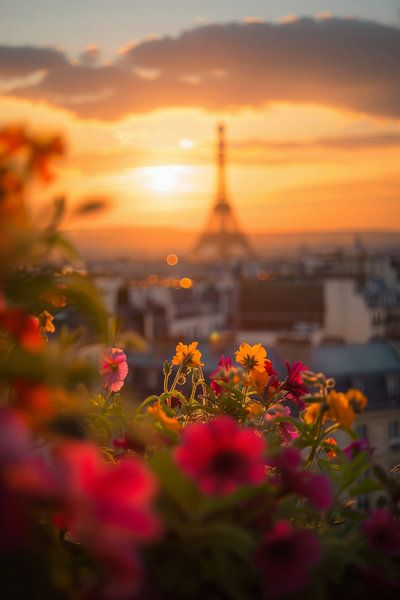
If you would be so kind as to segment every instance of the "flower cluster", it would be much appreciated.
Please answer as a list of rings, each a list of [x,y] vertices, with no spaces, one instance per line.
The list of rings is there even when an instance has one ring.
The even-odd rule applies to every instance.
[[[398,597],[400,590],[400,483],[395,471],[389,473],[375,462],[374,449],[352,429],[359,413],[367,407],[367,398],[359,389],[337,390],[333,380],[320,373],[311,373],[301,361],[276,366],[262,344],[241,343],[233,356],[222,355],[211,374],[206,371],[198,341],[177,344],[173,358],[164,362],[162,391],[142,400],[136,396],[128,379],[129,354],[124,351],[123,335],[110,330],[108,315],[89,277],[66,267],[68,245],[57,229],[63,206],[57,202],[49,224],[40,231],[30,220],[24,199],[32,177],[47,181],[52,178],[51,159],[63,152],[59,137],[34,137],[19,126],[0,130],[0,527],[0,572],[4,597],[68,598],[125,600],[137,598],[239,598],[269,598],[366,597],[371,590],[378,590],[379,597]],[[66,320],[65,307],[78,316],[79,330],[70,332],[56,324]]]

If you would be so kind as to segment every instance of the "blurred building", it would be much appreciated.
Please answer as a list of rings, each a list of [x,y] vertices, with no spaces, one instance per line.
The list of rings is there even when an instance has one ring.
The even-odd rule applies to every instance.
[[[400,463],[400,345],[382,341],[369,342],[371,343],[318,347],[313,350],[310,365],[313,371],[327,373],[335,379],[338,391],[345,391],[352,387],[360,389],[368,398],[368,405],[366,410],[357,416],[356,429],[361,437],[368,438],[371,446],[376,448],[374,458],[379,463],[387,469],[391,469]]]

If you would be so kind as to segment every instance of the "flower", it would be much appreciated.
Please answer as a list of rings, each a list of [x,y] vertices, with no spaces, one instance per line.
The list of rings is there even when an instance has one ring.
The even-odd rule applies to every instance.
[[[355,388],[349,388],[345,394],[348,400],[350,405],[354,411],[354,412],[359,413],[363,411],[366,407],[368,403],[367,397],[359,390]]]
[[[53,322],[54,320],[54,316],[46,310],[41,312],[38,318],[41,330],[45,333],[54,333],[55,331],[55,326]]]
[[[118,392],[123,386],[128,373],[128,366],[125,353],[119,348],[105,348],[100,356],[99,365],[100,373],[103,379],[103,386],[107,391],[114,392]]]
[[[373,549],[395,556],[400,556],[400,521],[393,516],[387,508],[381,508],[373,511],[371,515],[363,522],[362,529]]]
[[[323,445],[328,459],[332,459],[336,457],[336,450],[337,444],[336,440],[332,437],[327,437],[329,438],[326,438]]]
[[[279,420],[279,417],[289,417],[291,413],[290,408],[279,403],[276,403],[269,407],[269,408],[265,415],[265,420],[270,423],[273,424],[278,417],[278,423],[277,428],[283,442],[289,443],[291,441],[299,437],[299,434],[296,428],[292,423]]]
[[[278,520],[270,531],[264,535],[262,546],[258,550],[255,557],[256,563],[263,576],[266,597],[273,599],[302,591],[309,582],[312,568],[322,560],[322,549],[319,541],[314,534],[307,530],[295,529],[287,520]]]
[[[361,439],[353,440],[347,447],[343,449],[343,452],[349,460],[353,460],[360,452],[367,452],[370,457],[372,457],[375,449],[370,447],[368,439],[365,438]]]
[[[35,421],[47,418],[53,414],[55,410],[50,391],[48,387],[42,383],[23,379],[17,379],[12,384],[15,396],[16,406],[23,411],[26,411]]]
[[[315,423],[317,420],[321,410],[321,403],[314,402],[316,403],[313,403],[307,404],[303,415],[303,418],[305,422],[311,425]]]
[[[300,398],[309,392],[308,387],[303,382],[301,373],[308,368],[300,361],[296,361],[291,364],[287,361],[285,361],[287,372],[287,377],[282,385],[282,389],[287,392],[286,398],[295,402],[302,411],[305,407],[305,402]]]
[[[247,343],[242,343],[239,348],[235,353],[236,361],[246,367],[250,371],[256,370],[262,373],[265,371],[265,360],[267,356],[267,353],[264,347],[259,343],[251,346]]]
[[[0,312],[0,327],[2,328],[28,351],[37,351],[43,346],[43,339],[40,332],[39,322],[37,318],[30,315],[22,308],[14,307],[16,308],[6,308]]]
[[[177,418],[168,416],[161,405],[160,400],[147,409],[148,414],[161,423],[164,429],[171,431],[177,432],[181,430],[181,425]]]
[[[259,402],[251,402],[246,406],[246,410],[249,418],[255,418],[262,415],[265,411],[265,406]]]
[[[227,494],[236,490],[239,486],[247,484],[256,484],[264,480],[264,460],[265,442],[256,430],[248,428],[241,428],[232,417],[221,416],[207,423],[195,423],[190,425],[182,432],[181,444],[175,449],[175,460],[182,470],[195,481],[199,488],[206,494]]]
[[[355,420],[355,413],[351,405],[350,405],[348,397],[343,393],[338,392],[331,390],[327,398],[328,410],[324,416],[324,420],[331,420],[336,421],[343,427],[350,428]]]
[[[323,475],[318,474],[305,470],[300,470],[301,460],[301,455],[298,449],[291,447],[286,447],[279,454],[269,459],[268,464],[276,469],[278,476],[273,474],[271,477],[272,482],[281,486],[283,493],[295,493],[306,498],[317,508],[321,510],[329,509],[332,505],[333,501],[333,493],[331,484],[329,479]]]
[[[123,585],[123,594],[120,589],[118,597],[131,596],[137,587],[140,573],[140,567],[135,550],[137,545],[157,538],[160,532],[160,523],[152,509],[152,503],[157,490],[156,480],[152,474],[138,458],[128,457],[114,464],[104,462],[97,447],[88,442],[68,442],[55,449],[55,460],[58,477],[58,491],[63,505],[55,520],[57,525],[68,530],[73,539],[83,544],[103,563],[114,583],[114,590]]]
[[[232,363],[230,357],[226,357],[223,355],[221,355],[217,368],[210,375],[210,385],[214,392],[216,396],[219,396],[223,388],[218,383],[218,381],[222,381],[228,384],[230,377],[231,373],[233,372],[232,367]]]
[[[183,365],[189,367],[200,367],[204,365],[201,361],[201,352],[197,348],[199,342],[193,342],[187,346],[180,341],[176,347],[176,351],[175,355],[172,360],[172,365]]]
[[[54,486],[50,471],[45,462],[35,453],[30,433],[24,421],[16,411],[8,409],[0,409],[0,526],[1,530],[0,549],[9,552],[11,548],[18,547],[25,543],[30,528],[29,523],[33,516],[36,508],[48,504],[48,500],[53,498],[54,492]]]

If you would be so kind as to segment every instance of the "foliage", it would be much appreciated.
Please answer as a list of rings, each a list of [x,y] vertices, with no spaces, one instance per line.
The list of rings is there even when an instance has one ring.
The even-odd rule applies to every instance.
[[[358,412],[366,407],[366,396],[353,388],[345,394],[335,391],[335,381],[307,370],[301,362],[286,364],[288,376],[280,380],[262,345],[241,344],[236,354],[236,367],[230,357],[222,357],[215,371],[206,379],[198,343],[178,343],[175,356],[163,363],[164,390],[135,406],[122,391],[129,368],[124,350],[116,346],[115,329],[77,255],[58,230],[64,208],[63,200],[57,200],[46,225],[35,226],[27,204],[27,195],[34,179],[49,180],[51,159],[63,150],[59,138],[38,139],[17,126],[0,131],[0,466],[1,584],[6,598],[103,598],[194,599],[301,598],[360,597],[370,592],[390,599],[399,591],[400,529],[400,480],[373,463],[373,450],[351,430]],[[369,513],[358,505],[359,495],[370,495],[380,507]],[[353,440],[345,450],[339,447],[333,435],[342,428]]]

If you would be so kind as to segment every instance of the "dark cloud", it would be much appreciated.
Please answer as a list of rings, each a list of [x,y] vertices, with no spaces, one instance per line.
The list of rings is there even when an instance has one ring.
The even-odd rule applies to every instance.
[[[302,18],[291,22],[278,24],[250,23],[200,26],[182,33],[179,37],[144,41],[126,50],[124,54],[108,66],[69,63],[64,55],[53,49],[0,47],[0,77],[22,76],[43,68],[48,73],[39,83],[14,90],[12,94],[27,98],[42,99],[72,110],[83,118],[116,119],[130,113],[139,113],[157,108],[198,106],[211,110],[239,109],[243,107],[260,107],[276,100],[296,103],[313,102],[344,109],[390,117],[400,117],[400,29],[376,23],[350,19],[320,19]]]
[[[62,52],[52,48],[40,48],[29,46],[21,46],[19,47],[0,45],[0,79],[14,78],[27,76],[40,70],[47,70],[56,69],[67,65],[68,61]]]

